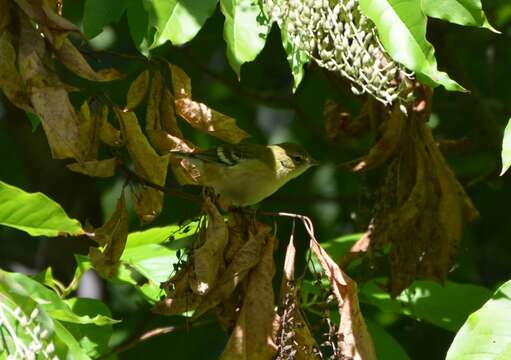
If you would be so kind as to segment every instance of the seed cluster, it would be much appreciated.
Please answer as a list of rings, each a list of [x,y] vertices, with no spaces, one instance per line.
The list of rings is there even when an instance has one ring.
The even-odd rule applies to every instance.
[[[378,38],[375,26],[370,19],[361,14],[357,0],[263,0],[263,8],[269,18],[287,32],[290,41],[295,51],[303,51],[320,66],[330,71],[337,72],[352,82],[351,91],[356,95],[367,93],[386,105],[390,105],[397,99],[403,98],[406,90],[406,83],[402,81],[407,74],[402,66],[392,60],[386,53]]]

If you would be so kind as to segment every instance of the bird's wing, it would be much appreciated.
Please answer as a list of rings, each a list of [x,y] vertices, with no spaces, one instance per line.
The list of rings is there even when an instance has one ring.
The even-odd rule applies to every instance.
[[[257,145],[251,144],[235,145],[237,146],[226,144],[214,148],[192,153],[173,152],[173,154],[184,158],[197,159],[207,163],[215,163],[227,166],[233,166],[244,160],[254,158]]]

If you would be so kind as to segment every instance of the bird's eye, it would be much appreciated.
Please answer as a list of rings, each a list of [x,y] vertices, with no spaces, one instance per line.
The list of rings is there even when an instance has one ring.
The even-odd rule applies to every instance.
[[[299,155],[294,155],[290,158],[292,158],[293,162],[298,163],[300,163],[304,161],[304,160],[303,156]]]

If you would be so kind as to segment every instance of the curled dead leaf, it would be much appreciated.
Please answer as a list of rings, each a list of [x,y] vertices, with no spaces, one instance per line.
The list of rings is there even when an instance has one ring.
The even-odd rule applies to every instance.
[[[146,69],[138,75],[136,79],[132,82],[128,90],[127,97],[126,106],[126,110],[131,110],[137,107],[144,99],[147,93],[149,86],[150,81],[149,70]]]
[[[124,143],[121,137],[121,132],[117,129],[108,121],[109,113],[109,108],[104,104],[101,110],[99,122],[100,122],[100,126],[99,137],[102,142],[107,145],[113,147],[120,147],[124,145]]]
[[[272,281],[275,271],[273,255],[275,244],[275,236],[269,236],[263,250],[260,262],[250,271],[247,289],[239,315],[226,346],[220,358],[224,360],[235,359],[258,360],[273,359],[278,350],[274,340],[274,330],[273,325],[276,314],[274,308],[274,297]]]
[[[136,116],[134,112],[123,112],[118,109],[115,109],[120,122],[123,135],[129,153],[134,163],[136,174],[149,183],[145,184],[140,184],[141,190],[137,193],[133,195],[135,211],[143,223],[151,222],[161,211],[163,203],[163,192],[149,185],[154,184],[162,188],[164,187],[166,178],[169,160],[169,155],[163,156],[159,156],[151,146],[149,142],[143,133]]]
[[[105,224],[94,232],[93,240],[104,247],[102,251],[95,247],[90,248],[89,252],[94,268],[102,275],[106,277],[110,277],[114,275],[117,270],[119,261],[126,243],[128,234],[128,214],[124,198],[122,194],[117,203],[116,211]]]
[[[192,257],[194,272],[191,283],[192,290],[199,295],[204,295],[213,288],[219,275],[219,271],[224,265],[224,250],[228,240],[228,228],[222,216],[216,207],[208,197],[205,197],[203,208],[207,215],[207,227],[204,232],[204,243],[197,249],[193,251]]]
[[[232,261],[221,275],[213,289],[203,297],[194,314],[194,318],[197,318],[222,302],[230,298],[236,288],[246,276],[249,271],[260,261],[262,249],[269,235],[271,229],[267,226],[259,223],[255,233],[249,231],[249,237],[237,253]]]
[[[367,155],[359,162],[353,168],[354,171],[365,171],[381,165],[391,157],[395,152],[401,140],[401,134],[405,116],[401,111],[399,106],[397,104],[393,106],[392,111],[387,121],[384,121],[381,126],[383,127],[381,137],[376,144],[374,144]]]
[[[145,129],[161,129],[160,112],[160,105],[162,97],[163,79],[161,73],[158,71],[156,71],[153,76],[151,82],[148,98],[145,121]]]
[[[160,106],[160,110],[161,128],[170,134],[183,139],[183,135],[178,125],[176,120],[176,116],[174,106],[174,98],[171,93],[169,89],[165,87],[162,93],[162,97]]]
[[[315,239],[311,239],[310,246],[311,250],[316,256],[326,276],[329,281],[334,295],[338,303],[338,309],[340,318],[340,322],[337,336],[338,340],[339,358],[345,359],[362,360],[369,360],[376,359],[373,343],[360,310],[358,298],[358,292],[356,283],[346,275],[330,257]]]
[[[76,163],[68,164],[67,167],[74,172],[81,173],[88,176],[95,177],[111,177],[114,175],[116,163],[116,158],[109,158],[111,159],[99,160],[95,160],[85,161],[80,163]]]
[[[35,112],[33,111],[29,97],[16,66],[16,52],[9,38],[10,36],[6,31],[0,34],[0,60],[0,88],[4,93],[8,100],[16,106],[28,112]]]
[[[157,303],[152,310],[155,313],[169,316],[181,314],[185,312],[192,311],[197,307],[200,297],[191,291],[189,287],[189,277],[193,271],[189,268],[185,268],[178,271],[172,278],[162,285],[166,293],[166,298]]]
[[[179,99],[184,99],[182,98],[191,99],[192,97],[192,92],[191,81],[187,74],[179,67],[175,65],[169,63],[169,67],[171,74],[173,91],[176,98]]]
[[[251,136],[236,125],[235,119],[209,108],[206,104],[194,101],[188,98],[179,98],[175,100],[176,109],[176,113],[189,123],[192,127],[205,132],[222,140],[229,143],[238,143]]]
[[[100,71],[94,71],[78,49],[73,45],[69,39],[65,39],[60,47],[54,51],[61,63],[77,75],[83,78],[94,81],[109,81],[122,79],[123,75],[118,71],[114,69],[103,69]]]

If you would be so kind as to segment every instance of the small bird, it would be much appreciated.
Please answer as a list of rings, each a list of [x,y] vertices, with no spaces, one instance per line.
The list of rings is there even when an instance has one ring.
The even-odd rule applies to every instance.
[[[201,185],[211,187],[220,198],[233,206],[242,207],[255,204],[270,196],[290,180],[300,175],[312,166],[319,165],[300,145],[292,143],[284,143],[273,145],[247,144],[225,145],[202,151],[192,153],[172,152],[175,156],[188,160],[191,164],[196,166],[201,178]]]

